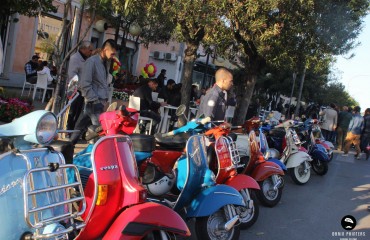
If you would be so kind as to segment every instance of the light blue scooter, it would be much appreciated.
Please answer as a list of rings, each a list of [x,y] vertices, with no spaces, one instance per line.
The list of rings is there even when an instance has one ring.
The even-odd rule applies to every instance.
[[[63,155],[46,146],[53,141],[57,131],[57,117],[49,111],[39,110],[30,113],[7,124],[0,126],[0,140],[9,141],[11,149],[0,155],[0,210],[1,214],[0,223],[0,239],[68,239],[68,234],[85,226],[84,221],[74,221],[85,211],[86,205],[80,178],[75,165],[66,164]],[[75,181],[68,183],[66,175],[66,169],[75,169]],[[79,190],[80,194],[73,193],[72,188]],[[82,207],[76,209],[73,205]]]

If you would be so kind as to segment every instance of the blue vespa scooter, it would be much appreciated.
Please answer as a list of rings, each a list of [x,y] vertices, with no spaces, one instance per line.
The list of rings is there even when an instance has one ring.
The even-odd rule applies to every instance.
[[[57,117],[49,111],[39,110],[30,113],[7,124],[0,126],[0,139],[10,143],[10,150],[0,155],[0,194],[0,211],[2,215],[0,219],[0,239],[68,239],[68,234],[85,226],[84,222],[75,220],[85,211],[86,205],[80,178],[76,166],[69,164],[65,164],[65,160],[62,154],[46,146],[53,141],[57,131]],[[67,180],[66,169],[74,169],[76,180],[68,184]],[[80,194],[73,193],[72,188],[79,190]]]

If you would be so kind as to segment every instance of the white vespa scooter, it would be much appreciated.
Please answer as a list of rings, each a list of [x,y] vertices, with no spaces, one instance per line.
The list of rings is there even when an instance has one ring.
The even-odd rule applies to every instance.
[[[295,125],[293,120],[288,120],[276,126],[275,128],[279,128],[283,127],[286,133],[285,138],[286,142],[286,146],[281,156],[280,161],[285,164],[292,179],[296,184],[301,185],[307,183],[310,178],[311,173],[311,169],[310,162],[313,159],[307,153],[299,150],[299,146],[301,143],[298,136],[295,131],[295,130],[291,128]]]
[[[84,221],[77,220],[85,210],[86,206],[81,180],[76,167],[71,164],[65,164],[65,160],[62,154],[56,151],[51,147],[44,147],[54,140],[57,130],[57,118],[53,113],[39,109],[0,127],[0,140],[9,141],[10,150],[0,154],[0,239],[68,239],[69,233],[84,227]],[[68,183],[66,172],[68,168],[74,169],[76,181]],[[79,194],[71,194],[72,187],[78,190]]]

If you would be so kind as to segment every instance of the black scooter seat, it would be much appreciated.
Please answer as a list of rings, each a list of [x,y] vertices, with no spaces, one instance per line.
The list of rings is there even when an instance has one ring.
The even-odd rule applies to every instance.
[[[181,150],[185,148],[186,147],[186,143],[190,136],[191,135],[187,133],[183,133],[172,136],[163,136],[163,133],[156,133],[154,136],[157,144],[161,147],[167,149],[172,149]]]

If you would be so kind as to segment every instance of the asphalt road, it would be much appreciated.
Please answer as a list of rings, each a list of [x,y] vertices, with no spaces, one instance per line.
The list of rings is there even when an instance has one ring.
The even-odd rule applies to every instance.
[[[329,172],[324,176],[319,176],[313,173],[309,181],[306,185],[301,186],[294,184],[289,175],[285,177],[286,183],[281,201],[278,205],[273,208],[269,208],[261,206],[259,218],[255,224],[250,229],[241,231],[240,239],[257,240],[288,240],[292,239],[307,240],[366,240],[370,239],[370,213],[367,209],[370,204],[370,159],[366,162],[364,154],[359,161],[354,158],[354,152],[350,153],[348,157],[343,157],[340,153],[336,153],[333,159],[329,164]],[[356,227],[352,230],[344,230],[341,225],[341,219],[347,215],[351,215],[356,219],[357,223]]]

